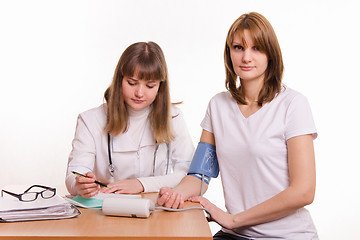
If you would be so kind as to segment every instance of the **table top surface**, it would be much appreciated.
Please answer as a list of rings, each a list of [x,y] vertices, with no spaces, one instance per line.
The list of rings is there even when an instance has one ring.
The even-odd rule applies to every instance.
[[[141,238],[152,239],[171,239],[176,238],[197,239],[212,239],[211,231],[204,214],[203,210],[190,210],[182,212],[169,212],[160,210],[156,210],[152,212],[149,218],[134,218],[110,216],[105,216],[100,209],[91,209],[79,208],[82,214],[75,218],[54,220],[7,223],[0,223],[0,239],[33,239],[41,237],[46,237],[46,239],[59,239],[59,237],[69,239],[99,239],[110,238],[108,239],[126,238],[143,239]],[[145,195],[143,197],[152,199],[156,199],[157,194]],[[184,207],[199,206],[199,204],[187,202]]]

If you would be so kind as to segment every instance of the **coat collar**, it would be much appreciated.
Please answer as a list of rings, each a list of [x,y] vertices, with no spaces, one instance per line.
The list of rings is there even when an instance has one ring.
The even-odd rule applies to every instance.
[[[114,137],[112,137],[112,142],[111,140],[113,152],[126,152],[137,151],[141,148],[147,146],[156,145],[156,141],[152,130],[149,121],[147,121],[146,124],[142,138],[140,142],[140,146],[137,146],[134,142],[131,136],[128,132],[122,133]]]

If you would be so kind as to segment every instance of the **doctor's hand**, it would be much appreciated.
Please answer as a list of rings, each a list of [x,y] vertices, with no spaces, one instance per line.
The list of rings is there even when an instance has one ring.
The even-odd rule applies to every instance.
[[[162,187],[164,188],[161,188],[157,199],[157,203],[159,206],[163,206],[169,208],[175,208],[175,209],[184,207],[184,201],[182,196],[180,193],[176,192],[172,189],[167,187]]]
[[[141,183],[138,179],[128,179],[124,180],[120,180],[116,182],[108,184],[108,188],[101,188],[100,192],[104,193],[108,193],[127,194],[131,194],[140,193],[144,191],[143,185]]]
[[[199,203],[210,212],[212,218],[207,220],[214,221],[215,221],[224,228],[231,229],[235,228],[234,223],[234,215],[228,214],[230,213],[225,212],[212,203],[207,199],[203,197],[197,196],[193,197],[191,197],[187,200],[194,202],[198,202]]]
[[[99,185],[95,183],[95,176],[92,172],[88,172],[85,174],[87,177],[87,178],[79,176],[76,176],[76,180],[75,187],[77,191],[82,197],[87,198],[91,197],[95,195],[99,192]]]

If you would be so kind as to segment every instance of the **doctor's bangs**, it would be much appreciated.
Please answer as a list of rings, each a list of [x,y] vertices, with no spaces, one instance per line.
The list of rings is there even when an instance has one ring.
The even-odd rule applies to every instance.
[[[141,51],[136,54],[132,55],[128,60],[124,62],[122,69],[122,75],[125,76],[134,77],[140,80],[154,80],[167,81],[167,67],[164,56],[161,49],[157,48],[151,44],[148,45],[145,45],[146,49]]]

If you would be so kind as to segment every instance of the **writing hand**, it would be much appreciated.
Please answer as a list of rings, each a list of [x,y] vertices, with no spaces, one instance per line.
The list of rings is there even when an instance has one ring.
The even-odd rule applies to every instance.
[[[84,175],[87,177],[76,176],[76,180],[75,187],[77,190],[77,191],[82,197],[87,198],[91,197],[95,195],[99,192],[99,185],[95,183],[95,176],[92,172],[88,172]]]

